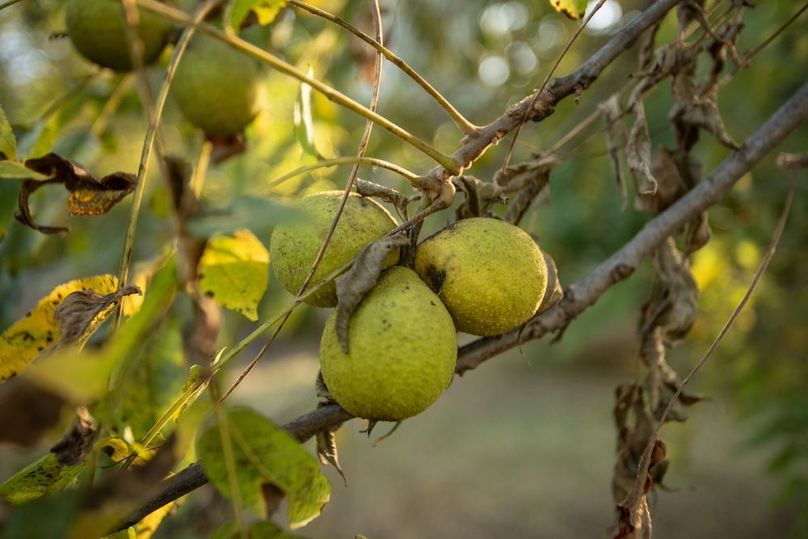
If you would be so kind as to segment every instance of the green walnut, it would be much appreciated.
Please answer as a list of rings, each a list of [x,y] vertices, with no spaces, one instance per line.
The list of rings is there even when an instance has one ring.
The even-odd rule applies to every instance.
[[[255,59],[219,40],[198,33],[192,40],[178,66],[172,86],[175,101],[183,114],[191,123],[203,130],[209,138],[231,136],[242,132],[258,113],[257,98],[258,86],[261,79],[261,64]]]
[[[327,321],[321,341],[320,363],[323,380],[336,401],[346,410],[355,416],[373,420],[400,421],[423,411],[436,401],[449,384],[453,375],[457,354],[456,333],[451,317],[439,299],[411,269],[393,266],[382,274],[377,285],[368,293],[352,316],[348,332],[348,354],[344,354],[337,337],[335,327],[336,313]]]
[[[416,250],[415,270],[439,296],[452,316],[458,331],[483,336],[497,335],[512,330],[531,318],[541,303],[547,283],[547,270],[541,251],[532,238],[517,226],[492,218],[472,218],[459,221],[421,243]]]
[[[86,58],[102,66],[121,72],[129,71],[133,68],[130,55],[124,16],[121,3],[117,0],[68,0],[66,7],[66,31],[75,48]],[[163,50],[172,27],[166,19],[139,8],[139,21],[137,33],[143,44],[143,61],[146,66],[155,61]]]
[[[295,205],[302,214],[297,220],[275,226],[270,241],[270,253],[271,265],[277,278],[290,293],[297,294],[314,261],[339,205],[343,191],[326,191],[304,197]],[[328,276],[349,262],[368,244],[381,238],[396,227],[396,222],[387,210],[373,200],[351,192],[336,228],[319,265],[309,285],[309,289],[320,283]],[[305,302],[322,307],[334,307],[337,303],[336,288],[333,280],[308,298]],[[397,263],[398,255],[396,251],[386,262],[390,265]]]

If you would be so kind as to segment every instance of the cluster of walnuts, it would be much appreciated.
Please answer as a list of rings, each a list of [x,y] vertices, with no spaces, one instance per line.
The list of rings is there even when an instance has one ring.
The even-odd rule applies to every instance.
[[[328,319],[321,339],[320,360],[323,379],[334,399],[352,415],[374,420],[400,421],[426,410],[440,395],[452,380],[457,356],[457,331],[484,336],[500,334],[513,329],[530,319],[541,304],[547,284],[547,270],[544,257],[533,239],[518,227],[493,218],[470,218],[458,221],[417,245],[413,269],[396,265],[400,254],[396,251],[385,261],[389,268],[382,273],[376,286],[365,296],[351,318],[348,333],[348,351],[343,350],[335,330],[336,312]],[[296,294],[315,259],[341,199],[342,191],[329,191],[306,196],[297,203],[303,218],[275,227],[269,244],[273,270],[286,289]],[[383,237],[398,225],[388,211],[376,202],[352,192],[310,285],[315,286],[349,262],[368,244]],[[324,284],[305,301],[323,308],[338,305],[334,282]]]
[[[412,269],[400,265],[398,248],[385,260],[386,268],[375,287],[364,297],[349,321],[347,352],[340,343],[335,328],[336,313],[328,320],[321,341],[320,357],[323,380],[336,401],[352,415],[373,420],[400,421],[424,411],[440,396],[452,379],[457,356],[457,331],[488,337],[510,331],[530,319],[541,304],[547,283],[547,268],[542,253],[531,237],[514,225],[493,218],[469,218],[456,223],[418,244]],[[189,121],[203,130],[209,138],[239,134],[255,115],[255,96],[261,68],[255,60],[217,40],[197,34],[175,72],[172,91],[180,109]],[[294,295],[298,292],[315,259],[340,202],[342,192],[330,191],[304,197],[298,205],[305,218],[278,226],[272,234],[270,245],[272,267],[280,282]],[[328,276],[351,262],[364,247],[388,234],[398,225],[392,215],[377,202],[354,193],[350,196],[337,227],[309,287],[321,286],[304,301],[320,307],[337,306],[335,282],[322,283]],[[67,0],[66,31],[77,50],[90,61],[117,71],[130,71],[132,67],[120,3],[112,0]],[[155,61],[165,46],[172,28],[163,18],[140,10],[137,31],[143,45],[142,56],[145,65]]]

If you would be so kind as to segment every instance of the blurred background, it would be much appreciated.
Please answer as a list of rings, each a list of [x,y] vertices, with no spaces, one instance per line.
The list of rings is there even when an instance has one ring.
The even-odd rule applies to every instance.
[[[605,537],[614,520],[610,487],[616,437],[612,416],[615,386],[633,380],[638,366],[636,327],[640,309],[650,290],[650,263],[616,287],[570,326],[559,343],[528,343],[459,378],[431,410],[404,423],[392,437],[374,446],[384,424],[368,440],[355,420],[337,434],[348,485],[329,469],[334,492],[322,517],[302,531],[309,537],[555,537]],[[802,182],[779,250],[753,300],[712,360],[695,380],[693,389],[709,398],[691,409],[688,422],[668,425],[663,432],[672,460],[665,487],[651,498],[657,538],[808,536],[808,303],[806,182]],[[98,69],[78,56],[64,37],[64,5],[57,0],[24,0],[0,11],[0,103],[14,126],[23,156],[34,157],[52,150],[82,164],[98,175],[137,169],[146,121],[131,78]],[[383,0],[387,45],[416,69],[474,123],[485,124],[540,84],[577,26],[542,1]],[[32,211],[40,222],[70,225],[70,235],[45,237],[12,220],[19,184],[0,181],[0,330],[7,327],[57,284],[90,274],[117,273],[130,199],[102,217],[69,218],[60,189],[43,189],[32,198]],[[521,223],[557,261],[562,284],[574,283],[631,237],[649,217],[624,203],[612,171],[600,119],[585,136],[564,147],[564,163],[552,173],[549,199],[534,207]],[[744,178],[726,199],[710,210],[713,239],[691,260],[701,294],[697,323],[688,338],[667,357],[682,377],[695,364],[743,295],[765,251],[783,203],[788,181],[771,156]],[[281,201],[309,191],[343,187],[349,169],[326,169],[268,188],[273,179],[316,158],[301,142],[293,114],[301,84],[267,70],[261,96],[262,111],[247,132],[247,151],[209,169],[203,198],[221,206],[258,193]],[[329,312],[305,306],[296,311],[276,345],[234,394],[234,400],[256,407],[281,423],[313,408],[319,334]],[[370,98],[373,54],[352,37],[320,20],[286,8],[272,25],[250,39],[365,104]],[[730,134],[742,141],[806,80],[808,34],[803,17],[772,41],[721,91],[718,103]],[[384,67],[379,112],[447,153],[457,148],[461,134],[429,96],[389,64]],[[545,122],[524,127],[514,149],[513,163],[549,147],[628,80],[637,63],[635,50],[617,60],[579,100],[566,99]],[[314,93],[312,100],[316,149],[326,157],[354,155],[365,121]],[[643,1],[607,0],[556,71],[567,75],[646,5]],[[154,258],[170,239],[168,196],[154,170],[136,237],[136,261]],[[209,492],[200,492],[158,531],[157,537],[202,537],[229,513]],[[794,0],[770,0],[746,11],[739,51],[757,47],[804,5]],[[203,139],[170,102],[160,131],[167,151],[194,163]],[[420,172],[433,168],[429,159],[377,127],[367,153]],[[665,82],[647,97],[646,108],[654,148],[672,144],[670,82]],[[372,32],[367,3],[322,0],[315,3]],[[259,316],[269,319],[292,299],[272,277]],[[0,451],[0,481],[39,454],[2,447]],[[696,152],[708,172],[729,153],[711,137],[703,134]],[[507,155],[505,142],[477,162],[470,173],[489,181]],[[255,327],[237,314],[227,311],[220,345],[232,343]],[[408,192],[407,184],[384,170],[362,168],[359,176]],[[782,145],[782,151],[805,151],[808,131],[805,126]],[[676,18],[669,15],[659,34],[658,44],[676,39]],[[255,231],[268,231],[280,216],[255,215]],[[425,233],[439,229],[452,215],[446,211],[427,220]],[[167,54],[148,71],[155,88],[161,82]],[[708,8],[730,0],[707,0]]]

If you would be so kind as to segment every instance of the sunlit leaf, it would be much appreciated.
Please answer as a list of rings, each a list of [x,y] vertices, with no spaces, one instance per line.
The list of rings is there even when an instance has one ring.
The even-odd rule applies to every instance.
[[[267,509],[263,493],[265,485],[272,485],[281,491],[289,501],[288,514],[290,527],[295,528],[303,526],[318,516],[330,497],[330,484],[320,471],[318,461],[287,433],[253,410],[245,408],[228,410],[226,430],[231,440],[235,465],[235,482],[238,487],[241,500],[244,506],[260,514],[265,514]],[[232,495],[222,447],[222,441],[219,425],[215,424],[203,432],[197,443],[197,453],[206,475],[221,493],[228,497]]]
[[[163,506],[148,515],[134,526],[105,537],[105,539],[150,539],[162,522],[175,508],[179,503],[175,501]]]
[[[232,7],[230,25],[237,33],[240,29],[242,24],[251,12],[255,14],[258,24],[263,25],[269,24],[274,20],[281,9],[286,6],[287,0],[233,0]]]
[[[263,243],[247,229],[235,231],[231,236],[220,235],[214,236],[208,241],[199,263],[198,271],[200,276],[199,287],[201,292],[223,306],[241,314],[253,321],[257,320],[257,307],[267,287],[269,260],[269,254]]]
[[[170,305],[177,283],[176,273],[174,265],[168,265],[156,275],[146,295],[143,305],[138,313],[123,324],[112,339],[100,350],[94,351],[85,350],[80,353],[69,350],[60,351],[43,358],[32,365],[26,370],[25,375],[37,384],[61,395],[68,401],[76,403],[86,403],[98,399],[107,392],[110,378],[117,368],[138,349],[161,320],[161,315]]]
[[[0,151],[5,157],[5,159],[14,160],[16,159],[16,139],[13,133],[11,126],[1,105],[0,106]]]
[[[312,114],[312,106],[311,102],[312,92],[311,86],[305,83],[301,83],[300,88],[293,111],[293,119],[295,135],[304,153],[319,159],[323,158],[316,147]],[[309,68],[307,72],[308,76],[313,76],[313,69]]]
[[[558,12],[574,20],[580,19],[585,13],[587,6],[587,0],[549,0],[553,8]]]
[[[91,290],[99,294],[109,294],[117,291],[118,279],[110,274],[71,281],[58,286],[38,302],[35,308],[23,318],[4,331],[0,338],[0,381],[13,377],[24,369],[46,348],[58,342],[61,336],[61,331],[56,316],[56,308],[73,292]],[[103,316],[110,314],[106,311]]]
[[[45,495],[60,491],[75,479],[83,467],[83,464],[66,465],[58,461],[54,453],[48,453],[33,463],[19,471],[0,486],[0,498],[14,505],[26,503]]]
[[[7,161],[0,161],[0,179],[15,179],[19,180],[24,179],[45,180],[49,177],[45,175],[32,170],[24,166],[24,164],[18,162],[5,160]]]

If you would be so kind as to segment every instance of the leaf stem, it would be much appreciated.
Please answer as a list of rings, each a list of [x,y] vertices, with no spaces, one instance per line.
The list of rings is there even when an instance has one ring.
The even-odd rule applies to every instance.
[[[233,47],[263,62],[282,73],[308,84],[323,94],[329,99],[375,123],[422,152],[453,173],[460,173],[460,168],[455,159],[439,151],[429,144],[382,116],[324,83],[309,76],[294,66],[238,37],[228,35],[223,31],[212,25],[195,21],[182,11],[153,0],[137,0],[138,5],[149,11],[163,16],[181,25],[197,27],[200,31]]]
[[[412,186],[417,188],[421,186],[420,181],[420,176],[396,164],[380,159],[369,157],[338,157],[340,158],[327,159],[308,165],[302,166],[271,181],[261,192],[263,194],[268,194],[271,189],[285,182],[292,178],[314,170],[348,164],[353,164],[357,163],[371,165],[390,170],[404,177]]]

